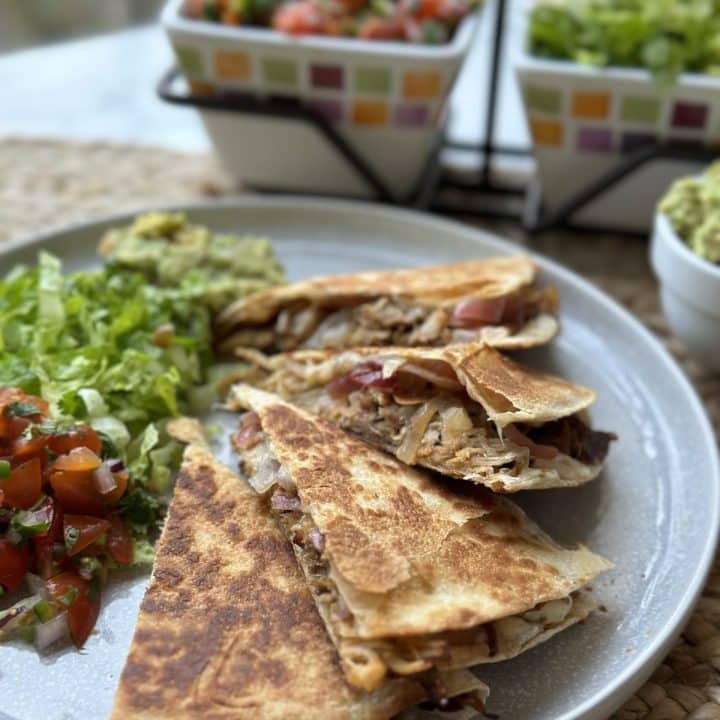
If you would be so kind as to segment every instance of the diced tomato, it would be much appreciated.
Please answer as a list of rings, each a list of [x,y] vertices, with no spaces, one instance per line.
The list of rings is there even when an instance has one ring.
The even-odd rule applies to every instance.
[[[257,413],[251,411],[244,414],[241,418],[238,430],[233,433],[232,438],[233,444],[237,447],[243,449],[247,449],[256,445],[259,439],[259,435],[262,429],[260,419]]]
[[[50,483],[56,499],[65,512],[99,516],[103,516],[107,513],[105,500],[98,491],[93,478],[93,471],[80,471],[76,472],[55,470],[50,475]]]
[[[36,457],[44,464],[47,457],[45,450],[49,437],[44,435],[38,435],[30,438],[21,437],[16,440],[13,447],[14,458],[13,459],[14,463],[21,463],[31,458]]]
[[[5,407],[15,403],[24,403],[33,405],[37,408],[39,412],[31,417],[36,420],[47,414],[49,409],[49,404],[41,398],[27,394],[19,388],[0,388],[0,412],[4,412]]]
[[[69,454],[74,449],[82,447],[89,449],[96,455],[100,454],[102,446],[99,436],[92,428],[84,425],[78,425],[70,429],[51,436],[48,442],[48,448],[57,455]]]
[[[0,447],[6,448],[8,452],[12,451],[14,443],[32,423],[28,418],[2,415],[0,413]]]
[[[54,464],[54,470],[76,472],[92,472],[101,466],[101,458],[94,452],[86,447],[80,446],[73,449],[68,453],[57,458]]]
[[[221,16],[221,20],[224,24],[233,25],[240,25],[243,21],[243,15],[232,10],[228,9],[223,12]]]
[[[21,584],[28,569],[29,561],[29,549],[27,545],[18,547],[13,545],[10,541],[5,538],[0,538],[0,584],[7,592],[11,592],[17,588]]]
[[[127,488],[129,477],[128,472],[124,470],[119,472],[113,473],[113,476],[117,484],[115,488],[110,492],[102,495],[104,502],[109,505],[112,505],[122,498]]]
[[[82,647],[92,631],[97,621],[100,609],[99,597],[96,602],[92,602],[87,596],[83,596],[76,599],[68,610],[68,622],[72,639],[77,647]]]
[[[296,2],[280,6],[276,11],[272,20],[272,25],[276,30],[293,35],[317,34],[323,32],[324,20],[315,3],[310,0],[300,0]]]
[[[111,526],[107,535],[107,547],[112,558],[117,562],[123,564],[128,564],[132,562],[133,556],[133,541],[129,530],[124,520],[115,514],[109,517]]]
[[[100,607],[99,600],[93,603],[88,597],[89,583],[73,571],[65,571],[47,580],[46,583],[49,595],[63,607],[67,609],[70,634],[76,646],[81,647],[86,641],[95,625],[99,612]]]
[[[65,514],[63,528],[65,544],[68,556],[73,556],[79,553],[92,544],[110,529],[111,523],[107,520],[91,516]]]
[[[187,16],[193,18],[198,19],[202,17],[204,4],[204,0],[186,0],[184,7],[184,11]]]
[[[443,8],[444,0],[410,0],[410,2],[404,3],[406,10],[418,19],[433,19],[439,17]]]
[[[405,28],[404,24],[400,18],[383,18],[371,16],[365,19],[358,30],[358,37],[363,39],[372,40],[405,40]]]
[[[528,448],[533,458],[551,460],[558,456],[558,449],[552,446],[537,444],[530,438],[513,425],[509,425],[503,429],[504,436],[513,443]]]
[[[4,498],[3,502],[6,506],[24,509],[28,509],[39,499],[42,492],[42,466],[39,458],[35,457],[13,468],[9,478],[0,479],[0,489],[2,489]]]
[[[368,2],[365,0],[338,0],[344,9],[348,13],[356,13],[363,9]]]

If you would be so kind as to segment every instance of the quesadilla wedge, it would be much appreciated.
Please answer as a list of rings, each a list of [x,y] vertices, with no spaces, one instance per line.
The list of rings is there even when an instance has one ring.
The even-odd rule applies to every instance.
[[[454,671],[416,679],[393,679],[371,694],[354,689],[345,681],[334,646],[329,639],[290,546],[258,498],[242,480],[220,463],[205,445],[197,422],[176,421],[172,432],[191,445],[186,448],[182,469],[159,545],[151,583],[143,601],[133,641],[116,696],[111,718],[115,720],[199,719],[268,720],[383,720],[414,704],[426,701],[433,691],[437,704],[450,708],[469,704],[480,710],[488,688],[466,671]]]
[[[322,277],[270,289],[236,301],[217,316],[215,330],[219,352],[228,353],[239,347],[248,347],[269,352],[289,351],[300,348],[348,348],[364,346],[441,346],[453,343],[480,340],[490,345],[507,350],[526,348],[546,343],[557,333],[558,325],[555,316],[558,294],[552,289],[541,289],[536,285],[537,267],[527,256],[512,256],[423,268]]]
[[[279,395],[327,419],[369,443],[388,451],[407,464],[417,464],[449,476],[485,485],[497,492],[511,493],[519,490],[577,486],[598,476],[614,435],[590,429],[583,412],[596,399],[593,391],[529,369],[505,357],[493,349],[476,343],[438,348],[363,348],[345,352],[303,351],[268,358],[256,352],[243,352],[251,367],[243,376],[251,383]],[[231,390],[227,401],[231,408],[238,404]]]
[[[584,618],[593,610],[593,602],[578,590],[611,564],[583,547],[567,550],[556,544],[507,499],[466,483],[455,482],[451,490],[430,473],[414,469],[348,435],[337,427],[264,391],[244,385],[235,388],[235,398],[251,410],[257,426],[251,438],[245,422],[233,439],[250,484],[267,499],[268,506],[291,542],[329,633],[337,647],[350,684],[371,691],[393,676],[414,675],[434,667],[445,670],[511,658]]]

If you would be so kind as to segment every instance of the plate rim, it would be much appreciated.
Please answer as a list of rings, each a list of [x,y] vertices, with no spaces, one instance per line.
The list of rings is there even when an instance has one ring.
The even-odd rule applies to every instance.
[[[623,672],[580,705],[563,714],[556,720],[580,720],[600,717],[620,707],[648,678],[679,636],[694,610],[711,569],[720,536],[720,463],[716,435],[699,395],[677,362],[654,334],[618,302],[579,274],[534,250],[532,246],[518,245],[490,231],[424,211],[363,201],[307,196],[279,195],[251,196],[236,195],[203,200],[142,205],[116,213],[100,215],[92,219],[67,223],[38,232],[24,234],[15,240],[0,244],[0,258],[13,252],[44,245],[57,236],[87,231],[93,227],[122,222],[140,213],[153,210],[185,212],[223,210],[248,210],[272,207],[284,210],[342,214],[360,212],[392,222],[420,222],[431,229],[463,237],[476,243],[479,238],[502,253],[526,253],[543,269],[555,274],[565,282],[575,287],[633,331],[654,354],[680,387],[702,431],[702,442],[712,450],[706,455],[711,471],[709,479],[713,497],[709,499],[712,529],[703,546],[692,582],[688,584],[676,608],[661,630],[633,659]]]

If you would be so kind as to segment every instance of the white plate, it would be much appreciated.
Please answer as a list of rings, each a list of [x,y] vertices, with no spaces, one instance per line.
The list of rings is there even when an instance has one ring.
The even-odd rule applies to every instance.
[[[583,280],[554,264],[539,258],[545,277],[560,290],[563,333],[550,347],[527,354],[528,361],[598,389],[600,396],[591,413],[596,426],[621,433],[611,452],[606,472],[598,481],[579,489],[527,493],[517,499],[546,530],[563,542],[583,541],[617,565],[594,585],[593,596],[608,609],[516,660],[477,670],[492,689],[490,709],[506,720],[604,719],[647,678],[676,638],[701,588],[713,556],[718,526],[719,471],[714,435],[696,395],[678,368],[656,340],[626,312]],[[428,216],[357,203],[255,198],[194,207],[188,210],[191,219],[219,230],[269,235],[293,280],[314,274],[427,264],[515,252],[517,248],[485,233]],[[81,654],[71,650],[49,659],[39,659],[31,648],[15,645],[0,649],[0,707],[14,719],[96,719],[107,715],[131,636],[146,577],[118,581],[107,591],[98,629]],[[39,247],[49,249],[61,257],[69,270],[96,266],[95,245],[104,228],[128,221],[123,217],[47,235],[0,251],[3,270],[19,262],[32,262]]]

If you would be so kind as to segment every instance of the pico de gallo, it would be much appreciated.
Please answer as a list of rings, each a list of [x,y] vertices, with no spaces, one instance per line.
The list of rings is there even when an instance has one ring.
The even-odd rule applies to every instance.
[[[191,18],[218,22],[229,25],[245,25],[270,28],[292,35],[319,35],[353,37],[368,40],[436,44],[447,43],[460,21],[479,4],[479,0],[187,0],[184,13]]]
[[[48,403],[17,388],[0,388],[0,595],[15,593],[25,582],[31,593],[0,613],[0,637],[16,633],[33,639],[40,650],[68,635],[78,647],[83,645],[94,627],[100,608],[100,588],[110,567],[130,565],[133,560],[133,536],[126,513],[128,505],[124,501],[133,484],[123,461],[113,456],[112,445],[90,426],[75,422],[54,422],[48,418]]]

